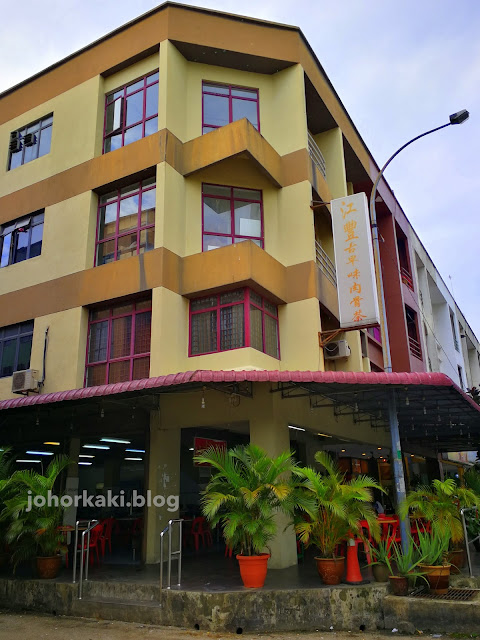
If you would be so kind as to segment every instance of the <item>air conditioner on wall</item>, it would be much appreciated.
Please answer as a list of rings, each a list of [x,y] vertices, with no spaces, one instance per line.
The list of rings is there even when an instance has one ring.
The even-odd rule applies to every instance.
[[[39,383],[38,370],[28,369],[14,372],[12,378],[12,393],[24,394],[30,391],[38,392]]]
[[[340,340],[338,341],[332,341],[325,344],[324,349],[324,358],[331,360],[335,359],[346,358],[350,356],[351,351],[346,340]]]

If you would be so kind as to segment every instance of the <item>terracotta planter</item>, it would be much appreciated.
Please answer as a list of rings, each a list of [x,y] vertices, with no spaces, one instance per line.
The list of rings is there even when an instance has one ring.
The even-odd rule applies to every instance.
[[[392,594],[399,596],[406,596],[408,593],[408,578],[403,576],[390,576],[388,577],[392,590]]]
[[[449,552],[447,558],[448,562],[452,565],[450,572],[452,574],[460,574],[461,570],[465,565],[466,560],[465,555],[465,551],[462,549],[457,549]]]
[[[58,574],[61,564],[61,556],[59,555],[48,557],[37,557],[36,561],[37,567],[37,574],[39,578],[46,579],[51,579],[55,578]]]
[[[382,563],[372,565],[372,571],[374,578],[376,582],[387,582],[389,575],[389,571],[386,565]]]
[[[267,565],[270,554],[261,554],[254,556],[249,556],[237,555],[236,557],[239,562],[240,569],[240,573],[244,586],[248,588],[260,588],[264,586],[267,573]]]
[[[451,566],[450,564],[435,566],[424,565],[420,564],[419,569],[424,573],[429,585],[431,593],[441,595],[447,593],[449,585],[450,572]]]
[[[345,557],[339,556],[341,557],[329,558],[314,557],[317,565],[317,570],[324,583],[330,585],[335,585],[340,583],[344,572],[345,562]]]

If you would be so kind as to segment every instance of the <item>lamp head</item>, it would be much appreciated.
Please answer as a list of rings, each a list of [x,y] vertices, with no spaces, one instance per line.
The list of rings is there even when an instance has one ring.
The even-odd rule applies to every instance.
[[[464,109],[460,111],[449,116],[450,122],[450,124],[460,124],[467,120],[469,117],[469,112]]]

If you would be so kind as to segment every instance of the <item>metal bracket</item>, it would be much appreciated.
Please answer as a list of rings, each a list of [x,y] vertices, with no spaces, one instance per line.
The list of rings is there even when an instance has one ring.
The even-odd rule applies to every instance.
[[[340,333],[359,330],[366,329],[372,327],[379,326],[376,324],[362,324],[364,325],[353,326],[355,327],[338,328],[333,330],[329,330],[318,332],[318,336],[320,348],[324,348],[327,344],[335,339]]]

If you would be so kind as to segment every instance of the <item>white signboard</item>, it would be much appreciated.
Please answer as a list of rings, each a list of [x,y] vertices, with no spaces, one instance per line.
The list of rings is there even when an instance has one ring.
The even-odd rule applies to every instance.
[[[380,324],[378,302],[374,266],[372,243],[367,199],[365,193],[360,193],[331,201],[331,211],[336,265],[340,323],[341,328]]]

